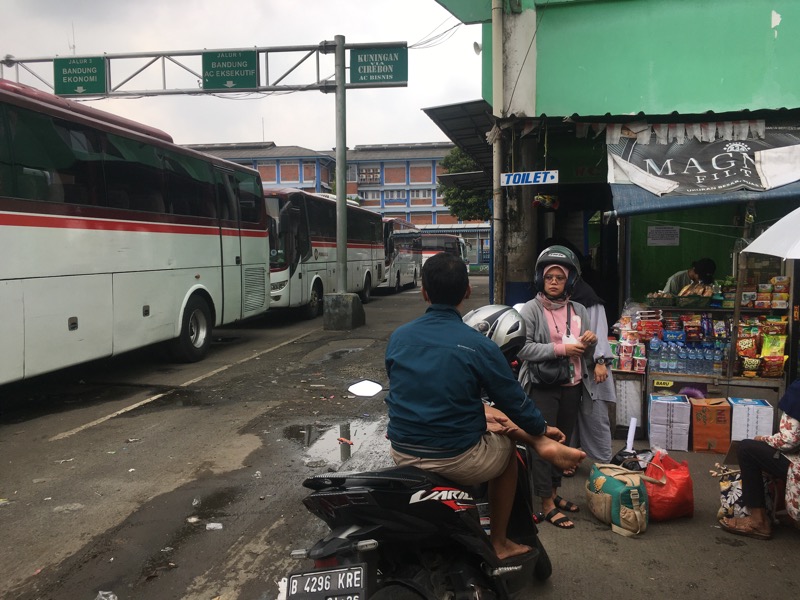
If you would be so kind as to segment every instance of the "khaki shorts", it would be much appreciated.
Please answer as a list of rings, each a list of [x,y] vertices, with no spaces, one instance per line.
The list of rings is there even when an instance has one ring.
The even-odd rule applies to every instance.
[[[461,485],[474,485],[489,481],[499,476],[506,468],[513,452],[514,444],[511,439],[503,435],[487,432],[476,445],[459,455],[447,458],[422,458],[410,455],[391,449],[391,455],[398,466],[412,466],[435,472]]]

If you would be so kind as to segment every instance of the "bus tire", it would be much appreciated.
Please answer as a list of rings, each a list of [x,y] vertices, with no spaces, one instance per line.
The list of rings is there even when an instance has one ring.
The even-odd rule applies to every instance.
[[[308,304],[305,305],[304,310],[304,315],[306,319],[313,319],[322,314],[323,310],[323,289],[321,283],[318,281],[314,283],[311,291]]]
[[[364,288],[359,294],[362,304],[366,304],[370,302],[371,296],[371,275],[367,274],[365,279]]]
[[[176,361],[189,363],[199,361],[207,355],[211,341],[213,324],[211,311],[206,300],[196,294],[189,298],[182,316],[181,331],[178,337],[170,342],[170,353]]]
[[[401,279],[399,271],[397,274],[395,286],[394,291],[396,293],[400,293],[402,290]]]

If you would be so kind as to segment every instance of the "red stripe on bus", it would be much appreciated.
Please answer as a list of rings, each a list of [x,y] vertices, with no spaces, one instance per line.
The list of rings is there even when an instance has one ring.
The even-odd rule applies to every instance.
[[[350,248],[356,248],[379,249],[383,247],[382,244],[356,243],[348,242],[347,247]],[[312,247],[337,248],[337,242],[326,242],[312,241]]]
[[[259,237],[266,238],[269,233],[265,230],[246,229],[238,230],[229,228],[189,225],[177,225],[161,223],[85,219],[73,217],[50,216],[15,213],[0,213],[0,226],[76,229],[114,231],[207,235],[223,235],[230,236]]]

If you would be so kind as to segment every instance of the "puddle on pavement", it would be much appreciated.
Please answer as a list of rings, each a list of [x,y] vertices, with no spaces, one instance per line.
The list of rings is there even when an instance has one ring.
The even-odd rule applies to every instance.
[[[322,467],[328,464],[339,464],[349,459],[352,455],[357,453],[362,444],[375,436],[382,425],[382,421],[369,421],[357,419],[346,423],[327,425],[318,423],[305,425],[295,425],[287,427],[283,430],[283,436],[296,442],[303,446],[303,463],[311,467]],[[352,445],[339,439],[349,440]]]

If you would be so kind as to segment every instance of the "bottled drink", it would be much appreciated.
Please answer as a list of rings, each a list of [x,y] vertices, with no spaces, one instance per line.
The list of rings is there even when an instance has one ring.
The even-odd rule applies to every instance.
[[[676,371],[679,373],[687,373],[687,352],[685,346],[679,344],[677,351],[677,364]]]
[[[649,345],[648,362],[652,367],[653,370],[657,370],[660,368],[659,366],[661,349],[662,345],[660,340],[658,337],[654,336],[651,340]]]
[[[704,373],[710,375],[714,373],[714,351],[712,347],[708,347],[704,349]]]
[[[678,358],[677,347],[674,343],[670,345],[669,360],[668,364],[669,366],[668,370],[673,373],[677,372],[677,362]]]
[[[714,351],[713,373],[716,375],[722,375],[723,369],[723,354],[721,349],[717,347]]]
[[[662,372],[669,372],[669,344],[663,344],[660,351],[658,370]]]
[[[697,355],[696,350],[693,345],[688,347],[687,354],[687,372],[691,374],[698,374]]]

